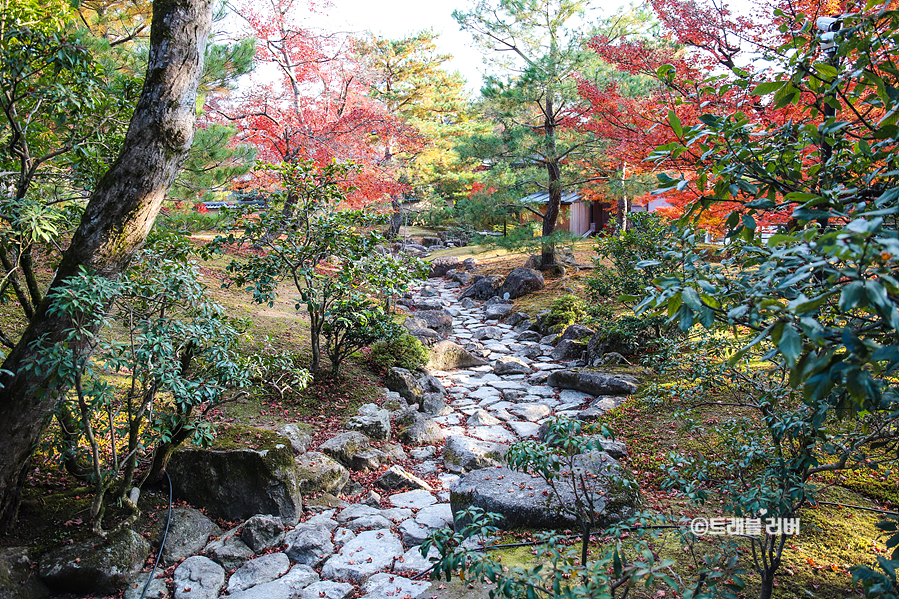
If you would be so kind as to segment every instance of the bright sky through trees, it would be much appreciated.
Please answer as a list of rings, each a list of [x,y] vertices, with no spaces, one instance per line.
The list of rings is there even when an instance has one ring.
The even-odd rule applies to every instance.
[[[475,47],[470,34],[461,30],[451,16],[454,10],[467,10],[471,4],[470,0],[423,1],[419,0],[332,0],[332,6],[320,4],[318,9],[331,15],[323,18],[322,26],[333,30],[337,28],[352,32],[369,31],[380,37],[397,39],[425,29],[432,29],[440,35],[437,43],[439,52],[453,54],[449,68],[460,72],[467,80],[467,88],[474,93],[480,90],[481,78],[487,68],[480,53]],[[627,0],[613,0],[609,2],[596,2],[597,14],[592,16],[609,15],[628,4]],[[742,12],[747,0],[734,0],[728,3],[735,12]]]

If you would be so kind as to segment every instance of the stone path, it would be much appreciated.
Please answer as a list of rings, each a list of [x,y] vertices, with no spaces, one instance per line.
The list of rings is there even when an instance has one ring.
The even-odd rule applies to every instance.
[[[445,329],[446,336],[489,364],[432,373],[446,389],[446,405],[433,420],[442,430],[445,441],[417,447],[409,452],[414,464],[407,473],[437,481],[436,485],[414,478],[422,487],[379,498],[370,496],[367,502],[327,509],[292,528],[282,526],[278,518],[257,516],[231,531],[224,531],[200,551],[193,547],[188,554],[171,553],[175,560],[186,558],[174,570],[174,599],[239,598],[309,598],[346,599],[358,591],[364,599],[410,599],[435,593],[426,577],[421,582],[410,577],[426,571],[432,564],[419,553],[419,545],[430,532],[453,524],[448,491],[463,471],[497,464],[509,443],[536,437],[541,423],[555,415],[576,416],[593,402],[607,410],[624,398],[599,398],[579,391],[561,390],[546,384],[550,373],[570,365],[553,359],[551,338],[543,338],[525,325],[498,323],[495,314],[509,314],[509,309],[496,310],[496,302],[460,301],[459,284],[442,279],[431,279],[408,299],[410,304],[445,309],[452,317],[451,329]],[[161,577],[153,582],[148,597],[170,597]],[[129,599],[138,598],[147,574],[142,574],[124,596]],[[209,529],[203,522],[192,522],[191,527],[199,531],[205,545]],[[178,521],[206,517],[191,510]],[[253,539],[253,549],[244,541]],[[520,321],[515,315],[506,320]]]

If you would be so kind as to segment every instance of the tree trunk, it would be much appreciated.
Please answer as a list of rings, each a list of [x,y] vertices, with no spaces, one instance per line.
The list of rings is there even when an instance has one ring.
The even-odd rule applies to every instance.
[[[547,75],[547,85],[545,93],[545,103],[543,107],[544,121],[544,143],[545,153],[544,160],[548,176],[548,200],[546,212],[543,218],[542,235],[543,239],[541,257],[541,269],[548,269],[556,264],[554,242],[550,239],[554,231],[560,210],[562,193],[561,176],[555,133],[556,124],[555,117],[555,88],[557,57],[556,43],[554,39],[551,43],[549,61],[549,71]]]
[[[393,212],[390,220],[389,227],[385,234],[385,238],[391,240],[397,237],[398,234],[403,221],[403,214],[401,204],[398,199],[394,198],[391,201]]]
[[[555,254],[555,247],[551,237],[554,232],[560,209],[561,203],[561,182],[560,169],[558,163],[548,163],[546,165],[549,177],[549,194],[547,208],[543,220],[542,232],[543,240],[541,259],[541,268],[545,269],[556,265]]]
[[[759,599],[771,599],[773,593],[773,589],[774,577],[772,576],[762,578],[759,593]]]
[[[252,249],[259,250],[264,249],[282,233],[285,227],[295,215],[299,199],[295,192],[289,192],[285,200],[284,206],[282,208],[282,212],[278,227],[267,231],[264,234],[257,242],[253,244]]]
[[[626,161],[622,168],[622,193],[617,202],[617,212],[616,216],[617,232],[619,233],[627,231],[629,227],[628,217],[630,210],[630,205],[626,193],[626,186],[625,186],[627,174],[626,170],[627,166]]]
[[[543,240],[541,256],[541,268],[546,269],[555,265],[555,247],[551,237],[554,232],[560,209],[562,192],[560,167],[558,161],[554,159],[556,146],[554,134],[555,124],[551,118],[547,117],[544,126],[547,139],[547,156],[546,167],[549,181],[548,190],[548,202],[542,225],[542,232]],[[546,107],[546,113],[551,116],[553,109],[552,97],[548,97]]]
[[[196,118],[196,91],[203,68],[204,51],[211,24],[211,0],[154,0],[148,65],[145,83],[120,154],[92,193],[82,219],[50,285],[51,289],[59,287],[69,278],[84,269],[105,277],[116,278],[126,269],[134,253],[144,243],[183,158],[191,146]],[[15,521],[31,454],[58,399],[68,389],[30,375],[22,368],[34,354],[34,342],[52,344],[63,340],[72,323],[48,312],[46,295],[18,343],[3,363],[0,394],[0,456],[0,529],[8,529]],[[84,354],[92,349],[87,346],[73,349]]]
[[[627,197],[622,195],[617,199],[617,211],[616,218],[617,232],[622,232],[627,231],[629,227],[628,216],[630,207]]]

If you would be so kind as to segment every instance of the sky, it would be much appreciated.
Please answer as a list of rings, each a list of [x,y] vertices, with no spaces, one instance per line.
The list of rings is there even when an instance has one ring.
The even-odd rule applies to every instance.
[[[430,28],[440,35],[437,43],[440,52],[453,55],[453,60],[448,64],[449,70],[457,70],[466,78],[470,92],[480,89],[480,80],[485,68],[480,52],[474,46],[471,36],[460,29],[452,16],[453,9],[466,9],[472,2],[467,0],[331,0],[332,6],[322,10],[331,14],[323,25],[351,32],[371,32],[381,37],[396,39]]]
[[[322,26],[354,32],[370,31],[380,37],[396,39],[430,28],[440,35],[437,44],[440,52],[453,55],[453,59],[448,66],[448,70],[457,70],[467,79],[469,92],[476,93],[480,88],[481,77],[488,68],[469,33],[460,30],[459,26],[452,16],[454,10],[466,10],[474,3],[470,0],[330,0],[331,6],[322,10],[330,14],[329,20]],[[626,4],[626,0],[606,0],[601,7],[604,13],[611,14],[620,6]]]
[[[369,31],[381,37],[396,39],[430,28],[440,35],[437,41],[439,51],[454,56],[447,69],[458,71],[466,78],[469,92],[476,95],[480,89],[482,76],[488,69],[480,52],[475,46],[470,34],[461,30],[452,16],[454,9],[466,10],[474,3],[470,0],[313,0],[319,12],[310,16],[307,25],[331,31],[342,31],[359,34]],[[593,18],[612,14],[622,6],[628,4],[628,0],[605,0]],[[749,0],[731,0],[728,4],[738,12],[748,7]]]

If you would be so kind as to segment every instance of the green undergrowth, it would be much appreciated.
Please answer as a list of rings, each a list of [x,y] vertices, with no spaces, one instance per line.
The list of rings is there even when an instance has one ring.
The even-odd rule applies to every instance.
[[[860,597],[859,588],[852,585],[849,567],[860,564],[872,564],[885,550],[884,539],[874,525],[884,518],[880,513],[855,508],[821,505],[805,507],[800,514],[801,534],[786,545],[784,563],[775,586],[774,597],[780,599],[811,597],[826,599],[846,598],[848,588]],[[660,489],[670,463],[668,454],[674,451],[685,454],[703,451],[717,442],[714,438],[705,437],[700,440],[685,433],[675,415],[678,403],[651,401],[646,396],[635,396],[617,408],[605,413],[602,419],[628,447],[629,456],[621,461],[634,473],[652,508],[673,517],[728,516],[715,507],[720,504],[711,488],[712,500],[700,506]],[[895,473],[865,471],[846,473],[823,479],[819,500],[865,508],[895,509],[899,478]],[[692,559],[676,534],[661,536],[654,548],[661,557],[676,560],[675,570],[686,574],[693,570]],[[695,408],[692,412],[698,423],[715,424],[735,413],[738,408],[714,407]],[[712,553],[726,549],[728,537],[705,537],[696,548]],[[748,573],[745,578],[748,588],[739,596],[750,598],[757,595],[759,580],[754,574]],[[752,568],[747,544],[743,543],[738,550],[743,568]],[[665,590],[658,586],[636,592],[633,597],[656,597],[655,592]]]

